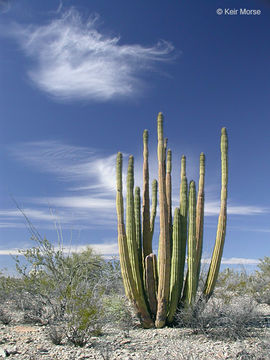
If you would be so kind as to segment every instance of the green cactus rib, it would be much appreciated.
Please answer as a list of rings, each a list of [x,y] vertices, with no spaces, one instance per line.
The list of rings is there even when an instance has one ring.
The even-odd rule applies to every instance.
[[[203,235],[204,210],[204,189],[205,167],[205,157],[204,153],[201,153],[200,158],[200,170],[199,183],[197,199],[196,214],[196,239],[197,267],[197,286],[198,288],[198,284],[200,272],[202,251]]]
[[[168,310],[167,319],[168,323],[172,322],[178,305],[181,293],[183,281],[183,273],[181,274],[181,268],[180,264],[181,254],[181,231],[180,212],[180,208],[175,208],[174,215],[172,237],[172,244],[171,267],[170,290],[169,312]]]
[[[136,283],[137,289],[139,289],[138,276],[137,278],[138,268],[138,258],[136,248],[137,248],[136,243],[135,217],[134,208],[134,197],[133,193],[134,189],[134,158],[131,154],[129,157],[128,165],[127,182],[127,199],[126,204],[127,208],[126,213],[126,230],[129,254],[133,276]]]
[[[140,208],[141,210],[140,192],[140,189],[141,188],[137,187],[135,188],[134,207],[135,225],[136,243],[136,247],[138,256],[139,272],[141,277],[141,281],[143,281],[143,272],[142,253],[141,234],[141,213]]]
[[[182,256],[186,257],[185,256],[185,253],[187,237],[187,224],[188,204],[188,189],[186,173],[186,158],[183,154],[181,161],[181,174],[180,195],[180,210],[181,230],[181,238],[183,243],[185,247],[182,252]]]
[[[221,200],[220,211],[217,230],[215,246],[213,252],[209,269],[203,293],[206,299],[209,299],[213,292],[215,284],[217,279],[221,261],[223,250],[225,238],[227,215],[227,195],[228,173],[228,140],[227,135],[226,128],[222,128],[221,133]]]
[[[116,173],[117,177],[117,186],[116,205],[117,211],[118,233],[118,240],[120,261],[123,281],[126,294],[129,300],[133,301],[134,296],[133,295],[133,290],[135,289],[135,285],[133,277],[129,275],[131,275],[131,267],[128,252],[126,234],[124,220],[124,211],[122,189],[122,154],[119,152],[117,155]]]
[[[159,112],[157,121],[158,123],[158,167],[159,177],[158,181],[159,189],[160,222],[160,226],[159,261],[159,269],[158,274],[159,278],[158,287],[158,295],[157,299],[158,303],[156,321],[155,323],[157,328],[161,328],[165,325],[167,312],[169,292],[170,270],[170,243],[168,223],[168,212],[166,196],[165,171],[163,130],[163,114]]]
[[[172,229],[172,188],[171,179],[172,159],[172,153],[170,149],[168,149],[167,155],[166,174],[166,195],[167,203],[168,215],[168,219],[169,233],[171,237]]]
[[[157,203],[157,180],[154,179],[152,182],[152,200],[151,213],[150,226],[151,236],[153,239],[154,227],[156,215]]]
[[[148,298],[149,305],[151,314],[155,317],[156,315],[157,309],[156,288],[155,270],[156,260],[156,255],[152,253],[145,258],[145,270],[146,278],[145,282],[146,286],[146,291]]]
[[[188,305],[191,305],[195,299],[197,282],[197,273],[196,242],[196,193],[195,182],[191,180],[189,188],[189,213],[188,236],[188,262],[187,285],[187,296],[185,300]]]
[[[126,232],[125,228],[124,219],[124,207],[123,203],[122,180],[122,154],[119,152],[117,155],[116,173],[117,177],[117,187],[116,204],[117,212],[118,234],[118,238],[119,254],[121,270],[125,291],[127,298],[133,303],[136,310],[137,314],[140,319],[141,323],[144,328],[150,328],[154,325],[147,308],[144,297],[138,292],[137,288],[136,283],[133,277],[129,255]]]
[[[144,129],[143,138],[143,185],[142,208],[142,222],[143,244],[143,253],[144,259],[148,254],[152,253],[152,239],[150,225],[150,210],[149,187],[149,175],[148,152],[148,131]]]
[[[183,155],[181,159],[181,173],[180,196],[180,221],[181,227],[180,225],[181,233],[181,240],[180,247],[181,245],[180,254],[180,259],[179,263],[180,271],[180,276],[179,274],[181,281],[182,281],[180,285],[181,287],[179,291],[180,291],[180,295],[183,287],[184,272],[185,266],[186,253],[187,237],[187,228],[188,206],[188,189],[186,173],[186,157]],[[183,299],[180,301],[183,302],[184,300],[184,296],[186,292],[184,291]]]

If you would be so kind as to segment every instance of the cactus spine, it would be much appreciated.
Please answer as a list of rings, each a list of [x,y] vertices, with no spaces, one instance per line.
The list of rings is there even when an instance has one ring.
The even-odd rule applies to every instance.
[[[180,207],[176,208],[172,219],[172,199],[171,179],[172,157],[171,150],[167,150],[167,140],[163,136],[163,115],[159,112],[157,122],[158,144],[158,185],[155,179],[152,184],[152,206],[150,215],[149,180],[148,149],[148,131],[144,130],[143,141],[143,182],[142,205],[142,225],[141,218],[140,188],[136,187],[134,196],[134,160],[132,155],[129,159],[127,182],[127,194],[126,229],[124,222],[124,212],[122,188],[122,153],[117,154],[117,194],[116,199],[118,226],[118,239],[121,270],[126,294],[135,307],[142,324],[146,328],[155,326],[159,328],[172,323],[178,306],[189,306],[195,303],[201,264],[204,212],[204,192],[205,156],[201,152],[200,159],[200,174],[197,201],[195,181],[191,181],[188,190],[186,172],[186,158],[182,155],[181,164]],[[221,260],[225,238],[226,222],[228,170],[228,143],[226,129],[223,127],[221,134],[221,205],[215,245],[202,297],[207,300],[212,295],[217,278]],[[152,251],[152,242],[157,202],[157,185],[159,190],[160,226],[158,260],[158,272],[156,255]],[[188,245],[188,262],[186,279],[184,283],[184,274],[186,247]]]

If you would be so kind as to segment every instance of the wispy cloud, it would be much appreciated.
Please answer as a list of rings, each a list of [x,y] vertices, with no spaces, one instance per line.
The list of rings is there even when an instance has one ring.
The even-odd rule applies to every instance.
[[[221,263],[225,265],[256,265],[259,263],[259,259],[240,258],[239,258],[222,258]],[[203,260],[202,258],[202,263],[210,264],[211,260],[210,258],[204,258]]]
[[[121,44],[120,37],[111,37],[98,30],[98,16],[94,15],[85,20],[76,9],[72,8],[45,25],[39,26],[32,25],[27,27],[19,25],[14,26],[8,33],[16,38],[26,54],[34,60],[34,68],[28,71],[29,76],[38,87],[59,100],[72,100],[76,99],[104,101],[117,98],[134,96],[143,90],[145,83],[142,79],[142,74],[151,68],[157,63],[172,59],[173,46],[165,41],[160,41],[156,45],[149,47],[136,44]]]
[[[238,205],[231,205],[229,200],[228,205],[228,214],[233,215],[258,215],[266,213],[270,212],[269,211],[269,209],[263,207],[247,205],[240,206]],[[218,201],[213,201],[207,202],[206,200],[205,209],[205,215],[207,216],[218,215],[220,210],[220,202]]]
[[[96,150],[78,146],[74,146],[55,141],[41,141],[39,142],[33,142],[16,144],[16,147],[10,147],[11,154],[16,158],[29,166],[34,166],[39,172],[52,173],[57,176],[58,180],[80,184],[69,190],[100,190],[110,192],[115,190],[115,168],[116,154],[107,156],[103,156]]]
[[[66,253],[73,253],[71,252],[79,253],[85,250],[90,246],[97,254],[100,254],[106,257],[115,256],[119,254],[118,246],[117,242],[101,242],[99,243],[94,243],[83,245],[78,245],[76,246],[74,245],[63,247],[63,252]],[[0,255],[21,255],[20,250],[26,250],[26,248],[11,248],[9,249],[0,249]],[[56,245],[55,250],[57,250],[60,248]]]
[[[92,228],[98,226],[104,226],[108,228],[115,228],[116,223],[115,200],[115,166],[116,154],[105,156],[95,149],[70,145],[55,141],[42,141],[36,142],[23,143],[10,147],[9,152],[17,159],[27,165],[36,168],[39,172],[52,173],[57,180],[63,184],[61,193],[56,196],[49,195],[22,199],[26,206],[23,210],[30,220],[39,222],[43,227],[47,225],[50,229],[53,222],[58,222],[64,227],[72,224],[73,228]],[[228,213],[232,215],[259,215],[269,212],[269,209],[258,206],[246,206],[232,205],[229,200]],[[14,210],[0,210],[0,227],[11,227],[19,222],[21,227],[21,213]],[[206,201],[205,216],[219,216],[220,201]],[[136,163],[136,185],[142,186],[142,168]],[[173,202],[174,206],[178,206],[178,198],[179,184],[174,184]],[[125,178],[127,163],[125,158],[123,174],[125,185]],[[158,173],[155,165],[151,170],[152,175]],[[58,210],[51,213],[49,209]],[[152,152],[149,157],[154,158]]]
[[[116,218],[115,207],[115,170],[116,154],[105,156],[98,151],[94,149],[73,146],[54,141],[42,141],[38,142],[23,143],[10,147],[9,152],[15,158],[27,166],[36,168],[37,172],[51,173],[57,181],[63,184],[61,194],[54,196],[48,193],[47,196],[38,196],[29,198],[17,199],[21,208],[30,221],[39,226],[51,228],[53,223],[59,223],[63,228],[69,224],[73,228],[91,228],[99,226],[115,227]],[[22,213],[18,210],[4,209],[0,211],[0,220],[3,227],[10,227],[22,219]]]

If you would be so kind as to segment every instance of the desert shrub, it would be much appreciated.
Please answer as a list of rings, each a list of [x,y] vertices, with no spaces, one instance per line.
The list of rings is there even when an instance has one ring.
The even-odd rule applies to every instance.
[[[260,325],[260,317],[258,316],[257,303],[250,297],[236,296],[229,301],[219,298],[212,298],[206,303],[200,303],[195,306],[184,309],[179,309],[176,318],[176,322],[179,327],[186,327],[192,329],[192,333],[202,333],[213,338],[224,339],[230,339],[235,340],[241,338],[246,337],[251,335],[250,328],[253,325]]]
[[[129,337],[129,332],[134,326],[137,319],[134,313],[134,309],[129,303],[125,296],[120,294],[114,293],[104,299],[104,305],[106,309],[106,322],[114,324],[118,328],[123,332],[124,337]]]
[[[61,246],[56,248],[46,238],[42,238],[37,232],[33,230],[33,236],[36,246],[26,250],[21,250],[21,256],[15,257],[16,267],[20,277],[19,283],[13,296],[17,304],[24,312],[24,321],[51,325],[56,327],[62,321],[65,325],[65,334],[70,342],[76,345],[83,346],[90,336],[100,334],[104,321],[105,314],[103,301],[105,297],[119,290],[122,286],[118,261],[114,260],[106,261],[89,247],[82,252],[66,254]],[[52,334],[54,341],[58,342],[56,334]]]
[[[220,272],[217,283],[215,294],[217,297],[221,297],[230,301],[231,298],[236,295],[248,295],[252,297],[259,303],[264,303],[270,305],[270,257],[265,257],[264,259],[260,259],[260,263],[258,265],[259,270],[258,270],[251,274],[247,274],[245,270],[238,272],[228,268],[221,272]]]
[[[2,308],[0,308],[0,322],[5,325],[8,325],[12,320],[12,319],[11,315]]]
[[[57,345],[61,345],[63,341],[65,334],[65,332],[63,326],[59,325],[51,325],[49,328],[48,335],[53,344]]]
[[[102,269],[105,263],[101,256],[95,254],[90,247],[80,253],[73,253],[66,255],[62,248],[56,250],[52,244],[46,239],[37,238],[37,247],[21,251],[21,252],[27,263],[22,265],[20,257],[16,257],[16,267],[22,279],[22,285],[20,289],[23,296],[24,301],[21,305],[23,310],[32,310],[34,318],[42,315],[46,315],[48,321],[63,320],[67,310],[75,299],[81,298],[95,294],[89,289],[95,289],[95,292],[100,295],[103,291],[104,286],[101,281],[102,277]]]
[[[238,296],[248,294],[252,295],[253,280],[252,276],[247,274],[247,273],[244,269],[241,271],[237,271],[228,268],[221,272],[220,272],[217,283],[215,294],[218,297],[226,298],[229,302],[232,297],[236,295]]]
[[[253,277],[253,294],[256,300],[260,303],[264,303],[270,305],[270,257],[264,257],[264,259],[260,259],[260,264],[259,262],[258,266],[260,270],[256,272],[254,276]]]
[[[20,288],[22,281],[21,279],[12,277],[13,276],[5,276],[0,273],[0,302],[2,303],[6,302],[10,300],[14,297],[14,293],[15,294],[17,289]]]

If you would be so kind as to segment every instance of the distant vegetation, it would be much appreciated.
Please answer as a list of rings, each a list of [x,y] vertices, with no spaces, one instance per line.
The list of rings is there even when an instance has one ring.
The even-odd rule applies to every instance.
[[[101,335],[105,326],[111,325],[119,329],[125,336],[129,336],[129,331],[137,322],[132,309],[125,299],[121,276],[119,261],[115,260],[106,261],[89,247],[79,253],[66,254],[62,249],[57,249],[46,239],[37,239],[37,246],[21,252],[26,261],[26,265],[21,265],[21,257],[17,257],[17,269],[20,277],[12,277],[0,275],[0,321],[6,325],[15,321],[15,317],[19,312],[22,323],[42,324],[48,326],[51,340],[54,344],[61,344],[65,339],[77,346],[84,346],[91,337]],[[262,316],[258,311],[260,304],[270,304],[270,257],[266,257],[259,262],[259,270],[252,274],[227,269],[220,273],[214,295],[207,304],[203,304],[201,309],[190,307],[177,309],[174,327],[191,328],[193,334],[201,333],[218,339],[236,339],[248,336],[250,327],[261,328],[265,326],[270,326],[269,319]],[[205,278],[201,278],[198,285],[199,291],[203,289]]]

